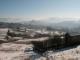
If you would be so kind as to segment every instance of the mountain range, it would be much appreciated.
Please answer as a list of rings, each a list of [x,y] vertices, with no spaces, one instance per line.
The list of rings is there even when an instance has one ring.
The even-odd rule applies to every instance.
[[[64,21],[57,23],[50,23],[42,21],[30,20],[32,21],[28,22],[28,24],[37,25],[41,25],[48,26],[59,29],[66,28],[72,29],[76,28],[80,26],[80,20],[76,22],[74,21]]]
[[[62,28],[67,28],[72,29],[76,28],[80,26],[80,20],[79,19],[71,18],[63,18],[51,17],[51,18],[40,20],[32,20],[21,18],[0,18],[0,22],[17,22],[25,24],[38,25],[49,26],[55,28],[61,29]],[[77,21],[76,22],[76,20],[77,20]]]

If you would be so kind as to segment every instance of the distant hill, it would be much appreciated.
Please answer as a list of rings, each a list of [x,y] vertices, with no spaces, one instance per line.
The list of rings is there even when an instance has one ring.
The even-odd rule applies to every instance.
[[[57,23],[49,25],[56,28],[67,28],[71,29],[77,27],[76,24],[76,22],[74,21],[65,21]]]
[[[30,20],[32,21],[28,22],[28,24],[35,25],[41,25],[48,26],[48,24],[42,21],[36,20]]]
[[[28,26],[32,25],[37,26],[47,26],[57,29],[66,29],[64,28],[73,29],[78,28],[80,25],[80,20],[76,22],[75,21],[76,20],[78,19],[72,18],[62,18],[52,17],[52,18],[41,20],[29,20],[25,18],[0,18],[0,22],[5,22],[9,23],[14,22],[12,23],[18,22],[16,23],[21,23]],[[74,21],[72,21],[73,19]],[[57,23],[55,23],[56,21]],[[57,21],[58,21],[59,22],[57,22]],[[61,23],[61,21],[62,21],[62,22]]]
[[[29,24],[36,25],[40,25],[39,21],[31,20],[31,21],[27,23]]]
[[[54,22],[50,23],[49,23],[45,21],[32,20],[27,23],[28,24],[35,25],[39,26],[39,25],[52,27],[53,28],[62,29],[69,28],[67,29],[72,29],[76,28],[80,26],[80,21],[77,22],[73,21],[64,21],[57,23],[52,23]]]

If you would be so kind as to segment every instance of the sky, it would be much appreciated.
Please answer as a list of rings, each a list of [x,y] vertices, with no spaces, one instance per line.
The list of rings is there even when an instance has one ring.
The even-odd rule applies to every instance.
[[[28,18],[33,19],[45,19],[49,18],[54,17],[67,18],[65,17],[70,18],[80,18],[80,0],[0,0],[0,18],[26,18],[30,19]]]

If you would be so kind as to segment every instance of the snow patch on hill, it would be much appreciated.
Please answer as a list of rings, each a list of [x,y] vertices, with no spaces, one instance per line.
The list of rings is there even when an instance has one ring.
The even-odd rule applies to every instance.
[[[33,45],[31,44],[22,44],[8,43],[2,43],[4,44],[0,44],[0,60],[80,60],[80,45],[72,47],[70,47],[58,50],[49,51],[45,52],[42,54],[36,53],[38,52],[33,51]]]

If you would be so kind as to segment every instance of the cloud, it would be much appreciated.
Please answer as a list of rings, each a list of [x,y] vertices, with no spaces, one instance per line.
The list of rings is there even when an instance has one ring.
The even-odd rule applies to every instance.
[[[76,21],[80,20],[80,18],[64,18],[54,17],[50,17],[52,18],[48,18],[44,20],[45,22],[52,23],[56,23],[64,21]]]
[[[56,23],[64,21],[76,21],[80,20],[80,18],[65,18],[53,17],[49,17],[51,18],[41,19],[37,19],[37,20],[48,23]],[[31,18],[0,18],[0,22],[24,22],[31,21],[33,19]],[[35,19],[34,18],[34,20],[35,20]]]
[[[0,18],[0,22],[18,22],[25,21],[29,21],[31,19],[27,18]]]

